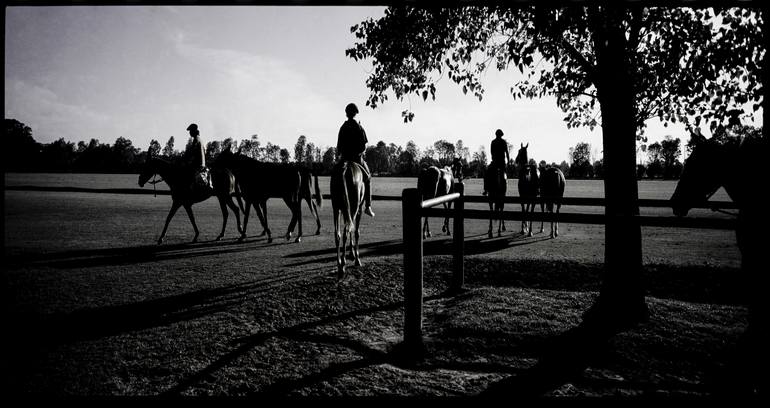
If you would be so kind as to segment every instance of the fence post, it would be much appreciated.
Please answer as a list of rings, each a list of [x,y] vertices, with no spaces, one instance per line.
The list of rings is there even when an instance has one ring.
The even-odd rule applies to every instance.
[[[454,231],[453,244],[453,275],[451,289],[454,292],[460,291],[464,284],[464,220],[463,216],[464,206],[464,183],[460,182],[454,184],[454,192],[460,193],[460,197],[455,202],[455,209],[453,231]]]
[[[409,355],[421,355],[424,348],[422,333],[423,274],[423,266],[422,262],[423,252],[423,247],[421,231],[421,197],[419,192],[415,187],[402,190],[402,223],[404,254],[404,346]]]

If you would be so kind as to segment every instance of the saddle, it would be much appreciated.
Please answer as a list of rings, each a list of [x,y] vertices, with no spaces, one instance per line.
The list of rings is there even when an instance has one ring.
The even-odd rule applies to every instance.
[[[210,169],[206,167],[203,167],[194,171],[192,187],[193,191],[204,191],[208,189],[213,189],[213,182],[212,182]]]

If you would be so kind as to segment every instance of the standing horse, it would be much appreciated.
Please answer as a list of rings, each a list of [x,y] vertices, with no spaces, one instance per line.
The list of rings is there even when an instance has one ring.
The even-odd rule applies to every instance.
[[[337,256],[338,280],[345,277],[346,260],[345,255],[348,236],[350,236],[351,248],[355,261],[355,266],[361,266],[359,251],[359,228],[365,191],[364,178],[364,170],[358,163],[347,161],[335,167],[331,176],[330,185]]]
[[[169,224],[179,207],[184,207],[192,224],[195,233],[192,243],[197,242],[199,232],[192,210],[192,205],[214,196],[218,198],[223,217],[222,229],[216,240],[220,240],[224,235],[228,217],[227,206],[234,212],[237,224],[238,232],[242,233],[239,210],[233,201],[233,195],[235,191],[235,181],[232,173],[222,169],[211,169],[211,173],[213,188],[193,186],[189,168],[173,164],[165,160],[155,157],[148,159],[140,173],[138,181],[140,187],[144,186],[150,178],[157,174],[164,180],[171,190],[172,205],[157,243],[162,244]]]
[[[530,238],[532,235],[532,225],[531,214],[535,211],[539,190],[539,178],[537,165],[529,164],[527,151],[528,145],[522,144],[515,159],[515,164],[517,165],[519,177],[518,184],[519,195],[521,199],[522,215],[521,234],[527,233]],[[542,223],[541,225],[541,233],[542,231]],[[529,218],[529,223],[526,222]]]
[[[684,166],[680,179],[671,198],[671,203],[674,214],[680,217],[685,216],[692,207],[705,203],[720,187],[724,187],[727,193],[738,208],[736,231],[737,244],[741,255],[741,271],[746,284],[749,309],[749,323],[742,342],[741,352],[747,353],[741,358],[746,367],[739,369],[740,374],[752,376],[746,382],[763,378],[766,387],[767,366],[770,362],[768,354],[768,323],[770,319],[770,307],[762,274],[766,272],[768,243],[767,232],[770,227],[770,216],[767,211],[765,165],[769,152],[767,137],[748,136],[741,140],[733,139],[723,142],[693,134],[691,143],[694,147]]]
[[[261,235],[267,234],[268,242],[272,242],[272,235],[267,223],[266,202],[269,198],[282,198],[291,211],[292,217],[285,238],[290,241],[294,226],[298,225],[298,234],[294,242],[301,242],[302,233],[301,200],[306,195],[302,191],[302,173],[298,167],[294,165],[274,163],[265,163],[241,154],[235,154],[228,150],[224,150],[216,159],[216,165],[230,170],[234,174],[246,204],[245,209],[244,222],[241,240],[245,239],[251,206],[254,207],[264,229]],[[317,181],[316,183],[317,201],[321,199]],[[309,189],[309,182],[305,184]]]
[[[449,167],[439,168],[435,166],[431,166],[427,168],[422,169],[418,177],[417,187],[421,195],[423,201],[453,193],[454,188],[454,178],[452,171]],[[428,221],[428,217],[425,217],[423,227],[423,238],[431,237]],[[451,236],[449,225],[449,218],[445,217],[442,227],[442,231]],[[445,209],[451,209],[451,202],[443,204]]]
[[[497,168],[493,171],[487,171],[484,177],[487,190],[487,195],[489,204],[490,214],[488,234],[489,238],[493,238],[493,219],[498,219],[498,236],[502,236],[502,231],[506,231],[505,223],[502,214],[504,206],[504,201],[507,190],[507,175],[504,168]]]
[[[541,211],[544,213],[544,207],[548,208],[551,227],[550,237],[554,238],[558,236],[558,217],[566,184],[565,177],[561,170],[555,167],[547,167],[541,172],[540,181]],[[541,234],[544,230],[543,223],[541,220]],[[554,204],[556,208],[554,215]]]

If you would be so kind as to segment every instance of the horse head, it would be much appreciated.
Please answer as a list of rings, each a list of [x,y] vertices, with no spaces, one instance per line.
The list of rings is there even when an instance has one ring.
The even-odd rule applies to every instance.
[[[156,157],[151,157],[146,160],[144,165],[141,169],[139,176],[138,181],[139,186],[142,187],[148,182],[151,177],[158,173],[158,167],[157,162],[162,160]]]
[[[676,216],[685,216],[691,208],[708,200],[722,185],[722,179],[721,174],[723,170],[720,164],[725,161],[721,154],[724,146],[715,140],[706,138],[700,135],[693,134],[691,143],[694,147],[690,155],[685,161],[681,175],[671,199],[672,210]]]
[[[528,152],[527,154],[528,143],[526,146],[522,143],[520,148],[514,161],[515,164],[520,167],[526,166],[528,163]]]

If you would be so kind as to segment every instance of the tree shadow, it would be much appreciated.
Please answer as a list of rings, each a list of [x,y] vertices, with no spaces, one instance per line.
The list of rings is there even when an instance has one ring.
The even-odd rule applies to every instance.
[[[551,239],[547,236],[528,238],[515,235],[506,235],[499,237],[487,238],[486,233],[465,238],[464,245],[464,252],[466,256],[492,253],[506,249],[532,244]],[[379,257],[403,255],[403,244],[401,240],[388,240],[373,243],[361,244],[359,248],[361,258],[370,257]],[[302,252],[286,255],[285,258],[303,258],[308,257],[313,259],[291,263],[285,266],[289,267],[300,266],[317,263],[336,262],[336,246],[325,249]],[[423,241],[423,256],[444,255],[452,255],[455,251],[453,242],[451,237],[445,237],[441,239],[427,239]],[[325,258],[320,256],[329,254]]]
[[[240,240],[235,239],[218,241],[214,240],[195,243],[152,245],[145,245],[130,247],[92,249],[81,249],[52,253],[6,256],[6,267],[41,266],[63,269],[82,268],[104,266],[127,265],[178,259],[188,259],[196,257],[243,252],[261,248],[283,245],[285,243],[267,243],[265,238]]]
[[[208,289],[204,289],[173,296],[133,303],[95,308],[81,309],[67,313],[56,313],[45,315],[26,313],[16,314],[6,321],[5,327],[20,335],[14,337],[22,348],[49,346],[99,338],[156,327],[159,327],[220,312],[243,302],[245,298],[258,294],[280,292],[282,285],[288,281],[308,276],[306,271],[300,271],[276,277],[271,277],[249,282]],[[287,290],[296,290],[316,283],[311,282],[305,285],[293,286]]]

